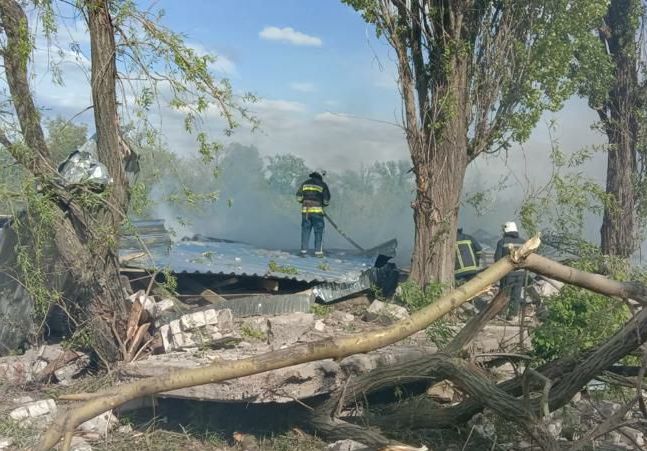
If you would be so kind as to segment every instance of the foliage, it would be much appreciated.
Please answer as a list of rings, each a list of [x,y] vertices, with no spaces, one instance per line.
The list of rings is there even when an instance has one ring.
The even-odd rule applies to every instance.
[[[580,239],[584,234],[584,226],[587,219],[590,215],[600,215],[612,202],[602,186],[593,178],[584,174],[584,165],[590,162],[598,148],[584,148],[569,154],[561,149],[557,140],[553,138],[555,123],[551,122],[549,126],[549,132],[551,139],[551,172],[547,181],[540,187],[529,186],[519,212],[522,226],[530,236],[541,230],[547,231],[551,234],[560,236],[562,241],[578,242],[582,245],[587,245]],[[588,246],[585,250],[581,245],[579,250],[588,253],[595,250]]]
[[[411,281],[403,282],[399,287],[399,292],[396,296],[396,300],[406,306],[410,311],[414,312],[433,304],[444,293],[446,288],[443,284],[435,283],[428,284],[425,288],[420,288],[419,285]],[[428,338],[438,346],[441,347],[447,344],[455,334],[452,321],[446,317],[442,317],[431,324],[425,331]]]
[[[290,154],[279,154],[267,158],[266,173],[266,179],[270,187],[274,192],[282,194],[289,194],[294,195],[300,183],[305,180],[310,172],[303,159]]]
[[[333,310],[334,309],[330,306],[319,304],[313,304],[310,308],[310,312],[316,316],[319,317],[325,317],[329,315]]]
[[[256,328],[248,323],[244,323],[240,328],[240,332],[241,336],[258,340],[267,340],[267,334],[261,330]]]
[[[294,275],[298,274],[298,270],[294,267],[289,265],[282,265],[278,264],[275,260],[271,260],[268,264],[268,268],[270,272],[281,273],[287,274]]]
[[[575,354],[596,346],[616,332],[631,315],[625,304],[614,299],[566,284],[559,293],[546,301],[547,315],[540,326],[533,332],[532,341],[534,350],[537,356],[544,360],[550,360],[556,357]],[[594,271],[604,265],[613,279],[620,280],[645,280],[646,275],[628,267],[627,262],[619,258],[610,258],[599,255],[595,258],[582,258],[574,266],[585,271]]]
[[[537,356],[544,360],[575,354],[593,347],[599,344],[616,332],[628,318],[629,314],[627,307],[616,300],[582,289],[566,286],[558,294],[545,302],[549,313],[542,323],[534,332],[532,338],[533,347]]]
[[[65,159],[71,152],[80,148],[87,140],[87,125],[83,124],[76,124],[70,121],[65,120],[61,115],[45,121],[48,136],[47,139],[48,147],[53,161],[59,163]]]
[[[437,283],[428,284],[424,289],[411,281],[403,282],[399,287],[399,293],[396,294],[396,300],[405,306],[410,311],[417,311],[435,302],[444,292],[446,288],[443,284]]]
[[[411,277],[423,285],[433,278],[444,278],[443,282],[450,282],[454,255],[450,230],[456,222],[458,203],[467,165],[480,155],[509,149],[512,143],[526,141],[545,110],[556,111],[576,90],[574,79],[584,72],[591,73],[593,69],[602,73],[610,69],[608,62],[598,51],[598,38],[590,31],[597,28],[606,10],[604,3],[596,0],[532,0],[521,3],[514,0],[471,2],[368,0],[341,0],[362,14],[365,20],[374,25],[378,36],[384,37],[396,54],[403,107],[404,126],[416,176],[417,196],[413,206],[416,218],[416,236]],[[590,54],[601,58],[577,61],[575,55]],[[472,197],[476,206],[483,204],[484,198]]]
[[[229,137],[241,120],[255,125],[256,121],[243,106],[254,96],[234,96],[228,80],[217,80],[210,68],[215,57],[200,54],[187,44],[184,37],[161,25],[162,12],[151,8],[142,11],[130,0],[92,5],[86,2],[71,2],[53,9],[51,1],[35,2],[34,10],[25,15],[22,2],[8,0],[0,11],[3,17],[3,80],[6,88],[0,101],[3,105],[1,170],[0,193],[4,208],[12,212],[25,211],[16,224],[20,242],[17,248],[19,280],[34,299],[36,320],[39,326],[53,303],[63,304],[73,323],[79,323],[74,340],[87,344],[100,354],[99,345],[109,351],[111,360],[117,357],[115,338],[109,330],[108,319],[101,316],[90,318],[88,305],[101,303],[103,311],[112,308],[117,323],[126,310],[114,307],[125,306],[122,291],[114,285],[119,272],[116,259],[110,258],[118,244],[119,223],[126,218],[129,189],[127,177],[123,177],[123,167],[133,161],[120,118],[132,113],[138,128],[134,131],[145,134],[154,128],[149,121],[152,109],[168,99],[166,106],[184,115],[186,131],[194,135],[198,156],[208,168],[222,145],[211,139],[201,127],[201,117],[215,113],[224,123],[223,133]],[[63,59],[65,55],[76,54],[78,60],[95,62],[95,56],[103,54],[111,61],[116,60],[116,68],[107,63],[104,68],[92,67],[92,80],[100,72],[102,83],[92,83],[95,114],[103,119],[95,124],[99,137],[103,132],[109,139],[98,142],[96,156],[110,170],[114,183],[102,192],[93,191],[87,186],[61,187],[56,168],[61,160],[84,142],[87,129],[59,117],[46,121],[35,107],[28,80],[45,74],[27,73],[27,64],[36,49],[42,50],[35,42],[39,39],[46,41],[46,51]],[[64,27],[71,17],[85,16],[93,38],[90,46],[73,43],[57,52],[59,27]],[[148,187],[135,184],[133,207],[144,213]],[[212,193],[182,190],[187,204],[195,204],[215,198]],[[72,276],[64,286],[65,293],[57,292],[53,269]],[[62,65],[55,62],[49,66],[54,82],[62,84],[65,76]],[[124,139],[123,146],[105,145],[115,133]],[[97,38],[102,32],[115,33],[116,47],[112,39]],[[21,178],[4,183],[7,171]],[[50,260],[69,263],[65,268],[56,267]],[[46,142],[42,142],[44,124],[48,130]],[[98,337],[102,342],[89,343],[85,334],[91,339]],[[114,108],[116,100],[122,100],[118,111]],[[20,171],[13,171],[17,162],[23,167]],[[89,49],[97,54],[84,55]]]

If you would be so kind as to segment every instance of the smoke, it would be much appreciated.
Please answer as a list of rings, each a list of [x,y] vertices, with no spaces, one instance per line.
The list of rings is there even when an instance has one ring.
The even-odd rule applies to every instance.
[[[310,171],[308,162],[313,161],[305,151],[297,155],[283,155],[278,163],[267,158],[268,151],[250,145],[230,144],[218,162],[221,174],[212,182],[219,196],[215,202],[192,209],[159,202],[154,215],[166,220],[179,237],[197,234],[246,242],[266,248],[297,249],[300,243],[300,207],[295,198],[295,191]],[[588,147],[604,143],[604,136],[590,129],[595,118],[582,101],[572,101],[558,114],[556,125],[551,127],[546,124],[554,117],[547,114],[526,144],[512,148],[507,154],[479,158],[471,164],[467,172],[458,222],[468,232],[498,237],[502,223],[511,220],[519,222],[519,210],[524,199],[547,183],[551,175],[551,152],[557,147],[567,154]],[[327,180],[333,197],[328,212],[344,231],[367,249],[395,237],[399,242],[397,264],[408,266],[413,245],[414,227],[410,204],[414,197],[414,190],[410,160],[368,161],[365,154],[359,152],[352,164],[328,167]],[[604,182],[605,154],[596,154],[584,165],[573,168],[600,182]],[[210,175],[197,161],[189,165],[191,190],[204,191]],[[350,248],[349,244],[327,223],[323,246],[329,248]],[[598,243],[601,218],[591,213],[585,222],[585,238]],[[160,200],[179,187],[167,182],[154,188],[154,197]],[[478,203],[474,204],[474,194],[478,194]],[[347,154],[345,161],[354,157]]]

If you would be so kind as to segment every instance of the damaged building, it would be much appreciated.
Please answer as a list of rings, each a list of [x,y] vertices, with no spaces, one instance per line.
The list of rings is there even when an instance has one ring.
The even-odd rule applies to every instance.
[[[142,302],[149,297],[163,302],[157,324],[174,324],[174,317],[195,310],[201,311],[208,307],[218,310],[229,310],[237,317],[310,312],[314,303],[329,304],[371,290],[390,295],[395,289],[401,276],[398,269],[390,260],[396,255],[397,241],[392,240],[363,252],[354,250],[329,250],[325,259],[301,255],[296,251],[262,249],[250,244],[197,235],[173,242],[162,220],[135,221],[124,230],[120,242],[121,273],[136,295],[140,290],[147,293]],[[34,327],[31,323],[32,302],[14,270],[0,274],[0,356],[18,348],[31,337]],[[0,265],[5,268],[15,268],[15,248],[17,239],[6,217],[0,236]],[[59,287],[65,282],[59,279],[50,281],[52,286]],[[166,283],[170,277],[177,284],[171,291]],[[166,346],[173,347],[166,339]]]

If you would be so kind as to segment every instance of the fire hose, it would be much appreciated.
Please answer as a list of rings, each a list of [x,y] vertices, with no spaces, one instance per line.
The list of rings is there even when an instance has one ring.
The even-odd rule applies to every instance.
[[[328,214],[329,213],[324,212],[324,216],[335,230],[344,238],[356,248],[361,251],[365,253],[365,249],[363,248],[345,233],[331,218]]]

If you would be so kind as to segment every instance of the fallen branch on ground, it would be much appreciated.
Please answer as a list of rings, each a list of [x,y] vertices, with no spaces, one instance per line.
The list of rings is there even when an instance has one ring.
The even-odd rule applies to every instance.
[[[172,372],[165,376],[144,379],[120,386],[118,392],[107,392],[59,415],[42,437],[36,450],[48,450],[55,446],[63,436],[71,436],[78,425],[104,412],[115,408],[132,399],[191,386],[220,382],[230,379],[251,375],[308,362],[330,358],[339,359],[350,355],[372,351],[397,342],[427,327],[435,321],[467,301],[480,292],[483,288],[496,282],[513,270],[519,263],[538,248],[540,241],[537,236],[527,242],[509,258],[500,260],[457,289],[443,296],[434,303],[415,313],[408,318],[383,329],[295,346],[240,360],[223,362],[217,365]]]

